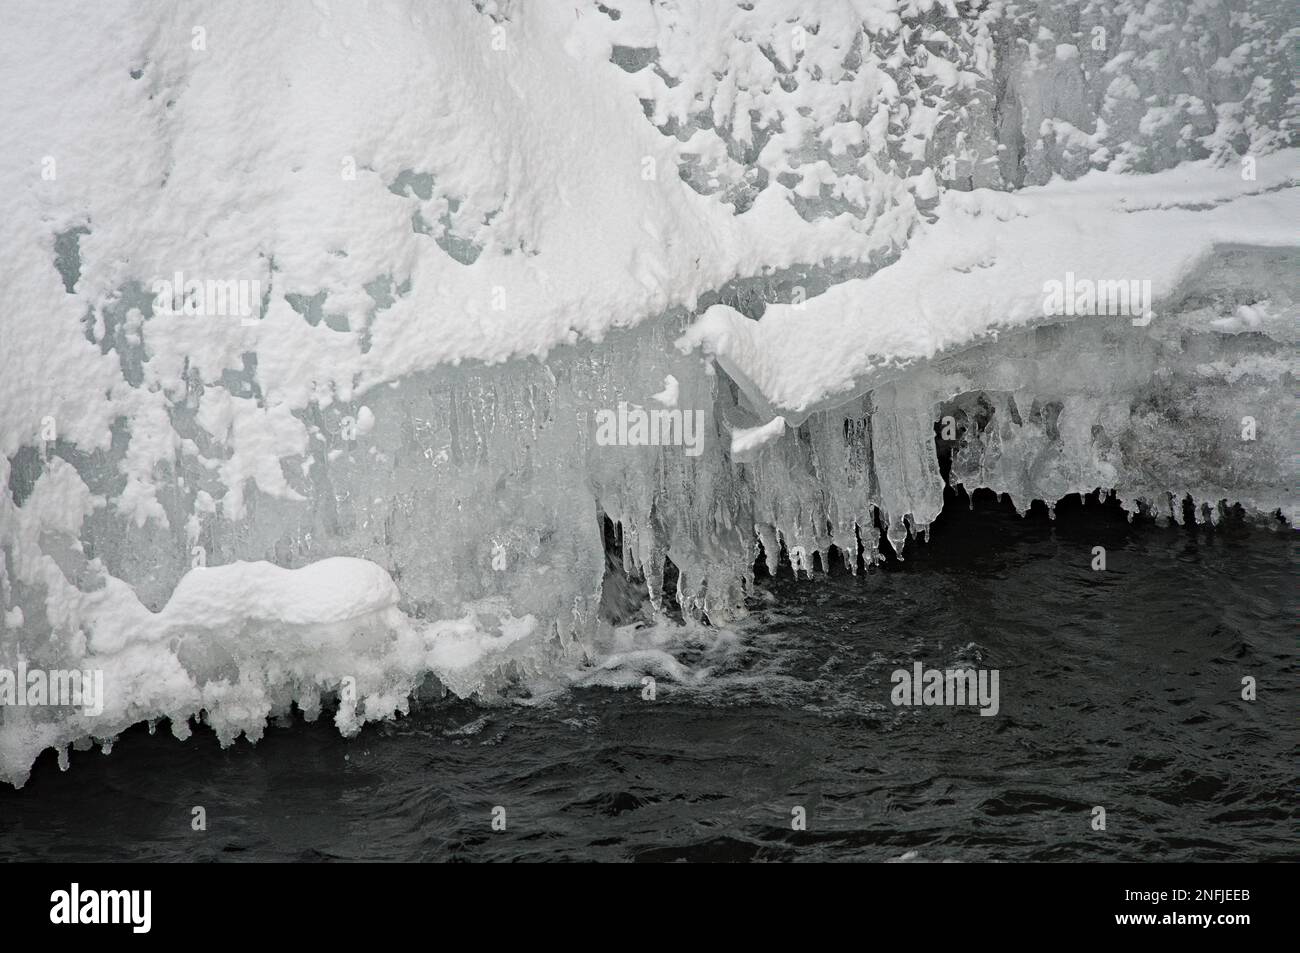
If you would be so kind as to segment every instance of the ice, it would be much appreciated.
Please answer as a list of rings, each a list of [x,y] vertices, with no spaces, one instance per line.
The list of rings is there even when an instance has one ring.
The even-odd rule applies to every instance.
[[[535,362],[422,374],[365,395],[371,428],[345,441],[338,430],[351,408],[338,406],[313,418],[314,466],[285,468],[300,498],[288,501],[253,490],[238,524],[207,514],[198,534],[174,522],[177,586],[156,616],[134,599],[150,582],[105,541],[76,537],[82,521],[73,511],[49,511],[42,548],[60,566],[43,571],[62,616],[46,624],[84,639],[61,646],[43,632],[39,600],[22,599],[36,611],[5,637],[50,666],[70,655],[105,669],[115,707],[97,721],[5,715],[6,758],[16,781],[35,752],[85,733],[105,739],[142,717],[168,716],[183,735],[187,718],[200,710],[222,738],[258,737],[267,718],[294,702],[311,714],[353,679],[356,703],[341,705],[334,719],[344,730],[407,710],[410,695],[429,690],[489,698],[512,682],[561,677],[602,684],[613,670],[657,671],[652,656],[600,651],[617,620],[597,611],[607,579],[601,519],[618,524],[621,567],[644,580],[648,619],[667,610],[661,588],[668,562],[678,570],[677,599],[687,617],[720,625],[742,614],[756,535],[773,567],[783,545],[804,573],[829,568],[833,544],[852,569],[879,556],[878,526],[898,553],[935,518],[943,501],[934,430],[952,418],[952,482],[1006,493],[1018,504],[1113,488],[1126,505],[1181,519],[1181,498],[1190,494],[1200,519],[1218,519],[1221,504],[1239,502],[1258,514],[1284,507],[1289,491],[1291,344],[1261,334],[1191,331],[1187,315],[1162,323],[1162,334],[1137,333],[1127,318],[1083,320],[1017,331],[928,362],[836,409],[816,412],[737,463],[724,433],[755,418],[738,388],[706,362],[669,346],[681,324],[639,328]],[[627,397],[649,398],[672,376],[682,408],[705,408],[710,426],[698,459],[676,446],[600,446],[593,439],[595,410]],[[1208,272],[1186,290],[1186,303],[1226,308],[1243,273],[1294,274],[1294,258],[1272,250],[1236,249],[1237,267]],[[22,507],[24,520],[75,494],[78,472],[56,455]],[[212,566],[187,569],[181,544],[192,536],[207,546]],[[96,557],[71,564],[57,557],[59,531],[70,554],[93,547]],[[1254,440],[1242,440],[1239,423],[1249,414],[1257,422]],[[1294,294],[1276,286],[1269,291],[1276,307]],[[83,487],[83,514],[97,504]]]
[[[0,154],[1,256],[0,665],[102,668],[109,705],[94,719],[58,708],[0,708],[0,777],[20,784],[41,750],[112,738],[133,723],[166,719],[181,737],[202,721],[226,744],[296,706],[312,718],[328,707],[341,731],[407,711],[413,698],[526,696],[573,683],[632,685],[643,671],[689,680],[657,641],[664,632],[717,629],[743,614],[756,552],[814,578],[838,556],[854,572],[926,530],[943,505],[936,441],[951,455],[950,482],[1007,493],[1018,507],[1102,488],[1136,511],[1213,520],[1234,503],[1259,519],[1289,507],[1294,396],[1296,153],[1285,4],[1263,1],[1059,3],[827,2],[426,5],[413,0],[385,5],[196,3],[160,11],[113,1],[70,12],[12,7],[0,14],[0,78],[10,93]],[[1156,318],[1044,316],[1043,284],[1065,274],[1152,281]],[[604,445],[595,418],[623,406],[702,415],[700,454],[679,445]],[[171,315],[157,305],[153,282],[180,272],[201,282],[235,281],[247,314]]]

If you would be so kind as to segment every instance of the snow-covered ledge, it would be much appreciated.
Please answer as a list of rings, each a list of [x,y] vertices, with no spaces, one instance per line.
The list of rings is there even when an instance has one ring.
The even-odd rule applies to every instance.
[[[799,304],[771,304],[755,322],[725,304],[713,305],[677,341],[682,350],[699,349],[714,359],[740,385],[756,408],[770,408],[796,426],[813,411],[834,407],[899,375],[900,369],[1006,330],[1090,317],[1082,314],[1050,314],[1051,283],[1149,282],[1156,324],[1170,317],[1166,309],[1183,283],[1218,244],[1295,247],[1300,210],[1297,170],[1300,150],[1290,150],[1260,159],[1254,180],[1243,179],[1240,167],[1195,163],[1144,177],[1094,171],[1080,179],[1010,193],[987,190],[944,192],[935,222],[918,226],[900,260],[863,279],[849,279]],[[1284,337],[1291,335],[1294,313],[1264,309],[1239,327]],[[1146,314],[1136,314],[1134,334],[1147,333]],[[1224,330],[1224,326],[1207,324],[1203,330]]]

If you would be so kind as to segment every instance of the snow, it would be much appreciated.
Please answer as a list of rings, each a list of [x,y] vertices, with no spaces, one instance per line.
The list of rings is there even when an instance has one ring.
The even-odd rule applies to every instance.
[[[786,430],[785,418],[777,417],[767,423],[754,428],[737,428],[733,430],[731,441],[731,457],[733,461],[740,463],[752,461],[760,450],[777,440]]]
[[[163,717],[182,738],[200,714],[226,744],[297,706],[312,718],[335,696],[340,731],[403,712],[421,692],[491,699],[507,682],[632,684],[641,669],[684,678],[658,646],[615,633],[601,614],[606,561],[598,516],[616,523],[623,563],[658,614],[669,561],[685,617],[720,624],[740,610],[756,535],[774,566],[781,546],[829,561],[831,546],[879,557],[878,519],[895,551],[930,524],[943,500],[931,429],[941,413],[960,420],[953,479],[1030,500],[1108,486],[1131,508],[1173,513],[1168,493],[1191,493],[1204,515],[1226,498],[1267,514],[1290,492],[1294,289],[1287,279],[1297,211],[1288,52],[1281,4],[1104,0],[1069,18],[1039,5],[770,0],[762,4],[324,2],[8,5],[0,13],[0,82],[7,92],[0,152],[0,548],[0,663],[103,669],[104,714],[0,710],[0,777],[20,784],[38,753]],[[1043,285],[1070,272],[1096,280],[1150,279],[1159,305],[1151,327],[1087,316],[1045,329]],[[704,423],[698,447],[604,446],[592,438],[597,415],[649,400]],[[165,314],[154,286],[178,275],[251,306]]]
[[[257,561],[190,570],[161,613],[151,613],[121,590],[102,601],[82,654],[83,668],[104,673],[104,708],[98,713],[64,712],[61,720],[51,720],[35,709],[7,709],[0,737],[0,777],[19,784],[34,756],[69,732],[93,735],[104,742],[142,718],[172,715],[172,731],[182,739],[190,734],[188,716],[204,709],[207,723],[226,744],[243,731],[256,741],[268,716],[280,710],[292,696],[310,720],[318,716],[323,693],[337,694],[342,701],[334,720],[339,729],[352,734],[365,722],[407,711],[427,672],[456,693],[469,697],[510,657],[510,648],[535,632],[534,617],[514,618],[502,604],[473,605],[463,618],[424,623],[398,610],[399,591],[386,570],[366,560],[335,556],[292,570]]]
[[[1295,245],[1300,199],[1295,171],[1300,151],[1288,150],[1260,160],[1257,181],[1243,181],[1236,170],[1202,163],[1140,178],[1096,171],[1074,182],[1058,182],[1012,194],[982,190],[944,193],[934,224],[920,226],[899,261],[864,279],[847,280],[802,304],[772,304],[757,323],[724,304],[711,306],[678,341],[680,349],[699,349],[715,359],[758,403],[778,410],[797,426],[811,411],[837,405],[887,379],[898,368],[962,346],[994,331],[1043,322],[1044,282],[1063,279],[1067,270],[1105,280],[1151,280],[1157,301],[1169,301],[1182,282],[1217,245],[1235,243],[1287,247]]]
[[[672,408],[678,406],[679,396],[679,383],[673,375],[666,375],[664,379],[664,389],[649,398],[666,407]]]

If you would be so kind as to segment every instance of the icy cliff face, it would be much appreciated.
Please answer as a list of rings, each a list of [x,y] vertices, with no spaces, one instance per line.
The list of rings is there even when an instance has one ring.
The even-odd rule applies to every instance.
[[[1207,520],[1234,502],[1261,516],[1288,507],[1293,393],[1295,159],[1286,3],[1254,2],[635,2],[570,4],[481,3],[96,5],[59,20],[41,8],[0,12],[0,79],[11,93],[0,185],[3,283],[0,481],[0,668],[103,670],[103,713],[51,706],[0,706],[0,776],[19,784],[42,749],[111,738],[132,723],[166,716],[180,736],[198,712],[228,741],[296,703],[313,718],[329,694],[342,731],[405,709],[420,693],[474,695],[560,684],[606,643],[613,612],[605,545],[658,611],[674,569],[683,613],[719,624],[741,610],[757,540],[773,564],[783,545],[798,568],[827,567],[833,546],[857,565],[925,530],[943,503],[935,439],[952,452],[952,482],[1009,493],[1018,506],[1102,487],[1130,506],[1181,518],[1184,495]],[[1132,315],[1074,295],[1076,280],[1151,286]],[[1070,308],[1045,308],[1050,283],[1070,281]]]

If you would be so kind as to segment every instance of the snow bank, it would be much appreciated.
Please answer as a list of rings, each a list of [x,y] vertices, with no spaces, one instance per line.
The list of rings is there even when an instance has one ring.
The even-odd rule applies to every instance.
[[[0,779],[21,785],[34,758],[48,747],[60,748],[66,766],[66,744],[79,738],[82,748],[97,740],[107,753],[116,734],[140,721],[168,718],[177,738],[189,737],[192,721],[208,724],[226,745],[242,734],[257,741],[271,717],[289,714],[292,702],[312,721],[319,715],[324,695],[337,701],[334,723],[345,733],[355,733],[363,723],[408,712],[412,696],[432,687],[436,695],[448,688],[464,698],[499,684],[499,669],[513,660],[523,672],[547,659],[548,647],[523,644],[538,628],[534,618],[515,619],[504,605],[487,603],[470,606],[463,617],[429,623],[413,619],[398,609],[399,591],[386,571],[368,560],[335,556],[291,571],[262,561],[194,569],[182,579],[162,612],[152,613],[120,588],[102,601],[78,650],[80,669],[103,673],[102,711],[88,713],[65,707],[6,707],[0,710]],[[39,668],[39,656],[24,667]]]
[[[1300,211],[1296,172],[1300,151],[1289,150],[1261,159],[1254,182],[1243,180],[1236,166],[1190,165],[1143,177],[1094,172],[1074,182],[1059,182],[1010,194],[983,190],[945,193],[936,223],[920,226],[899,261],[864,279],[847,280],[800,304],[772,304],[756,323],[725,304],[712,305],[677,342],[681,349],[698,348],[715,358],[760,406],[769,406],[796,426],[813,410],[836,406],[896,375],[899,368],[965,345],[1000,330],[1065,320],[1061,315],[1044,314],[1049,281],[1065,281],[1067,272],[1091,281],[1149,281],[1154,292],[1154,320],[1164,320],[1184,281],[1218,244],[1294,247]]]

